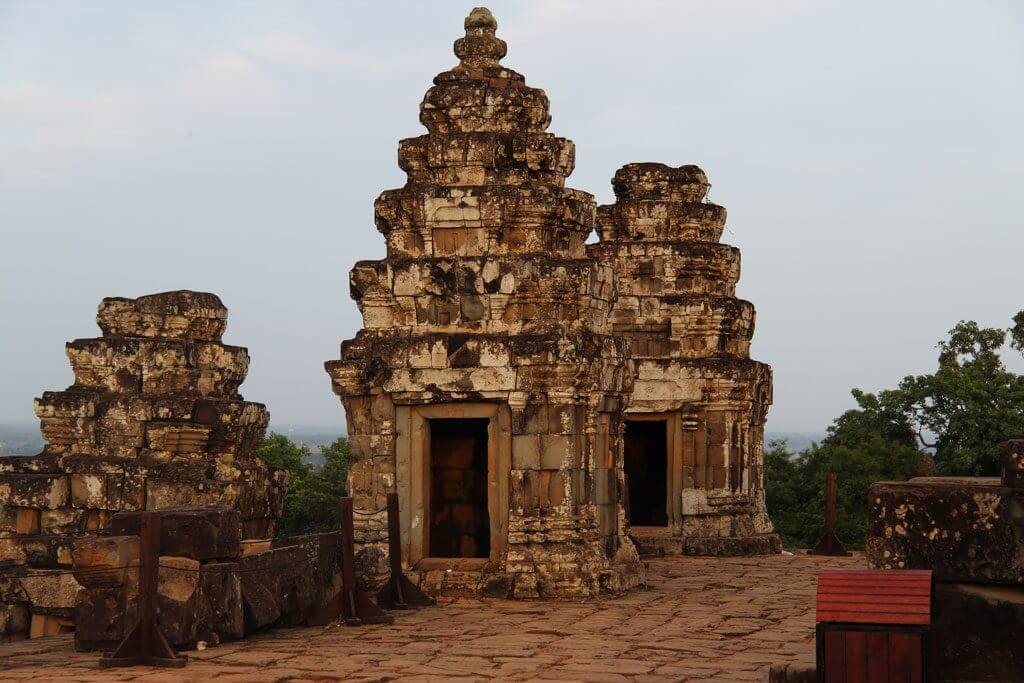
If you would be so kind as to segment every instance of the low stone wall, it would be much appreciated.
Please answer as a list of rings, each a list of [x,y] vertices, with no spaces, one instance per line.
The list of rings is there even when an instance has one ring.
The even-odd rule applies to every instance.
[[[999,478],[965,478],[923,477],[904,482],[880,482],[871,487],[871,511],[866,552],[873,567],[889,569],[931,569],[937,580],[981,582],[1007,584],[1024,584],[1024,490],[1003,486]]]
[[[303,623],[341,590],[340,532],[333,532],[261,541],[243,541],[238,536],[237,511],[214,508],[179,508],[163,512],[158,587],[158,622],[169,642],[178,649],[193,649],[198,642],[214,644],[275,626],[295,626]],[[112,650],[138,619],[139,540],[136,535],[140,521],[140,512],[115,515],[107,535],[86,536],[76,540],[73,553],[75,578],[82,586],[75,609],[76,647],[88,650]]]

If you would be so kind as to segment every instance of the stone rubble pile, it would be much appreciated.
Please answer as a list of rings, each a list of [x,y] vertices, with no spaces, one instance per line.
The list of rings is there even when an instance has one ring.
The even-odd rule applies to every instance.
[[[211,645],[227,640],[236,639],[271,626],[298,626],[327,603],[341,588],[340,533],[336,532],[272,540],[248,541],[241,540],[239,512],[222,508],[182,507],[165,510],[161,520],[157,618],[165,637],[176,649],[192,649],[199,641]],[[138,618],[140,512],[115,513],[106,535],[90,535],[76,539],[72,553],[75,577],[82,587],[75,613],[75,638],[78,649],[113,650]]]

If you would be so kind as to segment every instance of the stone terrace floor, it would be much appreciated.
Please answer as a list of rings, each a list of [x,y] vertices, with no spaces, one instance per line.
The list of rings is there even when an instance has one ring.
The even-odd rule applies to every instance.
[[[437,607],[395,613],[395,625],[383,626],[278,629],[252,638],[188,653],[190,661],[184,670],[136,668],[98,670],[96,653],[76,653],[67,635],[0,645],[0,680],[96,681],[117,680],[158,681],[388,681],[397,680],[764,681],[771,664],[800,663],[813,666],[815,576],[821,566],[862,568],[864,557],[834,558],[787,555],[752,558],[669,558],[648,560],[649,590],[588,602],[548,602],[458,598],[444,601]]]

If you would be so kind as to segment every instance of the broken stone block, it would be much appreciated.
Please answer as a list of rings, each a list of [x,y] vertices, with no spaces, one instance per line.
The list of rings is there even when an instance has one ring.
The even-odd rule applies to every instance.
[[[242,552],[242,556],[245,557],[256,554],[266,552],[272,549],[272,540],[270,539],[263,540],[253,539],[249,539],[241,541]]]
[[[150,295],[132,299],[117,297],[105,298],[100,305],[96,321],[106,337],[180,338],[219,341],[226,327],[227,309],[215,294],[182,290]]]
[[[23,508],[6,505],[0,508],[0,535],[35,535],[40,533],[41,510],[30,508]]]
[[[245,623],[242,592],[241,575],[238,571],[238,563],[215,563],[203,564],[200,568],[200,591],[202,596],[196,621],[197,627],[196,639],[208,642],[214,642],[243,637],[245,632]]]
[[[124,508],[123,499],[123,487],[124,477],[119,475],[95,473],[78,473],[69,475],[71,495],[71,505],[77,508],[113,510],[120,510]]]
[[[3,575],[0,575],[0,603],[12,603],[27,602],[29,598],[22,587],[20,578],[26,574],[24,567],[5,567]]]
[[[181,507],[161,510],[160,554],[185,557],[201,561],[238,558],[241,552],[240,524],[238,512],[224,508],[198,507]],[[122,512],[114,515],[110,521],[110,532],[122,535],[138,535],[141,522],[141,512]]]
[[[83,591],[75,610],[75,634],[76,648],[80,650],[113,650],[124,637],[126,628],[134,625],[134,620],[126,612],[125,588],[119,586],[111,587],[91,587]]]
[[[73,536],[69,535],[54,535],[40,536],[22,536],[5,539],[0,539],[0,557],[4,556],[5,546],[9,548],[13,559],[32,567],[46,568],[47,567],[66,566],[71,564],[71,557],[70,553]],[[10,541],[9,547],[3,542]]]
[[[30,630],[31,618],[28,603],[6,603],[0,605],[0,635],[5,635],[23,633]]]
[[[91,588],[119,586],[125,584],[126,568],[139,566],[139,536],[85,536],[75,539],[72,554],[75,570],[75,576],[81,585]]]
[[[77,600],[78,594],[82,587],[72,575],[62,570],[33,570],[31,574],[21,577],[22,586],[34,608],[69,610],[74,608]]]
[[[36,638],[70,632],[74,629],[73,619],[68,616],[63,616],[48,614],[33,613],[31,618],[30,631],[30,638]]]
[[[936,580],[1024,584],[1024,490],[1005,487],[996,478],[925,477],[903,482],[879,482],[872,485],[869,494],[869,531],[866,549],[869,562],[873,567],[891,569],[916,568],[933,570]]]
[[[175,645],[190,645],[195,642],[198,625],[197,620],[200,610],[201,601],[200,582],[200,563],[196,560],[186,557],[174,557],[161,555],[159,559],[158,582],[158,622],[169,642]]]
[[[240,563],[246,634],[279,622],[284,625],[296,625],[305,621],[319,601],[320,594],[317,588],[314,571],[315,565],[302,544],[276,549],[242,558]]]
[[[46,535],[57,534],[69,535],[79,533],[84,530],[85,518],[85,512],[81,510],[64,508],[60,509],[40,511],[40,527],[38,532]]]
[[[43,509],[55,509],[66,505],[68,496],[68,483],[67,478],[61,475],[17,473],[19,474],[0,474],[0,501],[16,507]]]
[[[241,574],[241,585],[243,604],[244,630],[246,634],[257,632],[277,622],[281,615],[278,599],[270,588],[256,577],[248,574]]]
[[[6,537],[0,537],[0,562],[12,564],[24,564],[26,560],[26,554],[22,546],[22,540],[18,538]]]

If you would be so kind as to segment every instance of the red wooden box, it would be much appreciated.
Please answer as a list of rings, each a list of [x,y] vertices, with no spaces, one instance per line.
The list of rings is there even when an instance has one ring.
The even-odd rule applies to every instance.
[[[828,683],[914,683],[927,681],[927,642],[931,616],[932,572],[928,570],[846,570],[824,569],[819,572],[817,592],[817,658],[818,680]]]

